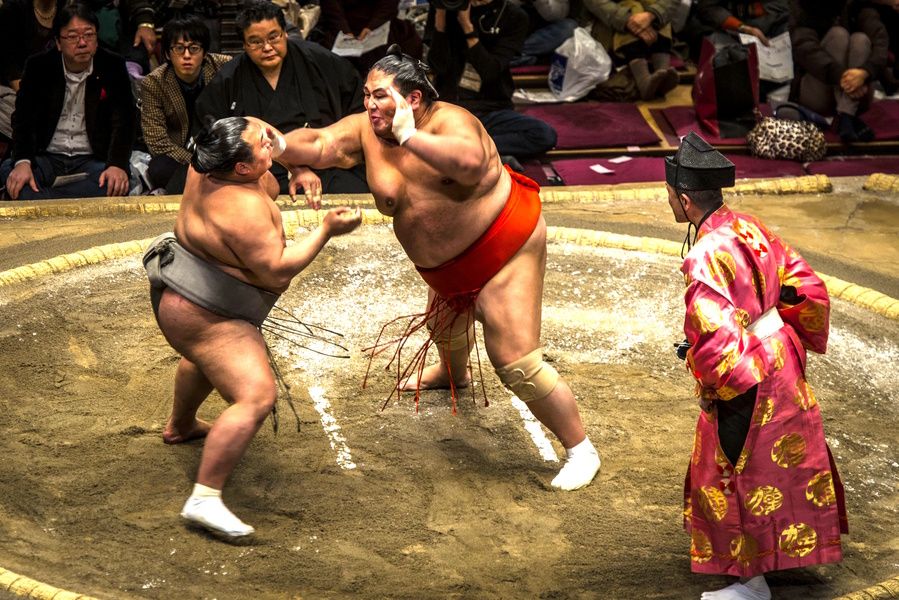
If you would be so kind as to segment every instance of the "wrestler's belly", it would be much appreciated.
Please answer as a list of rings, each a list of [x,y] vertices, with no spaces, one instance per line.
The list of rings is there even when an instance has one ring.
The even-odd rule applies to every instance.
[[[481,236],[489,227],[497,215],[478,211],[468,211],[458,207],[456,211],[463,214],[434,214],[415,216],[406,214],[394,216],[394,233],[410,259],[416,265],[422,267],[432,267],[440,265],[460,254]]]

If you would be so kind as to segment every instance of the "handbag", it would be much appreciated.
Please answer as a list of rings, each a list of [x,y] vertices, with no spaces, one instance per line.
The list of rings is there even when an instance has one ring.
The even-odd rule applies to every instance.
[[[785,104],[776,108],[772,117],[762,117],[746,137],[751,153],[755,156],[768,159],[780,159],[810,162],[820,160],[826,155],[826,141],[823,133],[812,121],[778,118],[778,114],[782,107],[796,110],[802,117],[806,116],[801,108],[795,105]]]
[[[706,37],[702,43],[700,57],[692,91],[692,96],[698,122],[707,133],[720,138],[742,138],[755,124],[754,112],[757,108],[759,100],[759,77],[757,48],[753,45],[746,46],[733,44],[717,47]]]

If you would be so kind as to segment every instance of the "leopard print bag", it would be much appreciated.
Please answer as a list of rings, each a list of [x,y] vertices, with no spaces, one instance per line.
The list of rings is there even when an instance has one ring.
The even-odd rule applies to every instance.
[[[826,142],[823,132],[811,122],[803,120],[796,120],[777,118],[776,111],[774,117],[762,117],[746,137],[751,153],[755,156],[768,159],[781,159],[808,162],[820,160],[826,155]]]

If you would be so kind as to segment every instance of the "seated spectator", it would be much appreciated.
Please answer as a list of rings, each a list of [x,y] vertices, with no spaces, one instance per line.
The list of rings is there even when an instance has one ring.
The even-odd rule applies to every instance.
[[[788,0],[698,0],[696,7],[696,16],[712,35],[712,41],[718,45],[738,42],[737,34],[741,33],[758,38],[762,44],[769,45],[769,39],[787,31],[790,15],[790,5]]]
[[[151,189],[164,188],[167,194],[181,194],[183,190],[191,154],[187,149],[188,138],[195,132],[195,103],[204,87],[231,57],[225,55],[208,53],[210,33],[204,22],[197,17],[170,20],[163,28],[162,43],[167,62],[150,73],[142,82],[142,101],[141,122],[145,143],[151,156],[147,176]]]
[[[262,119],[284,133],[303,127],[325,127],[350,114],[362,111],[362,82],[359,74],[349,62],[314,43],[289,39],[285,30],[286,22],[282,10],[268,0],[255,0],[247,4],[238,16],[236,26],[242,37],[245,51],[223,66],[218,73],[206,86],[197,101],[196,114],[200,119],[208,115],[217,119],[232,116],[253,116]],[[368,193],[363,166],[352,170],[330,169],[314,172],[319,176],[309,184],[320,187],[323,193]],[[282,194],[288,193],[289,173],[278,163],[270,170],[278,180]]]
[[[134,63],[139,66],[140,74],[147,74],[150,70],[150,57],[155,54],[157,41],[154,4],[153,0],[80,0],[92,9],[99,21],[98,36],[100,47],[122,55],[130,63]]]
[[[584,7],[593,17],[592,36],[606,48],[616,65],[627,65],[634,80],[641,100],[649,100],[659,96],[663,97],[677,86],[679,79],[676,70],[671,67],[672,28],[670,21],[678,0],[583,0]]]
[[[837,131],[844,143],[873,141],[874,133],[858,116],[869,104],[873,96],[873,81],[887,62],[888,34],[875,8],[857,0],[794,0],[791,31],[795,76],[791,90],[791,99],[812,110],[826,116],[835,115]]]
[[[892,64],[887,64],[881,76],[881,80],[887,95],[892,95],[899,91],[899,0],[872,0],[872,6],[877,10],[889,36],[889,54],[892,59]]]
[[[528,30],[528,18],[522,9],[506,0],[472,0],[469,6],[462,10],[452,12],[432,6],[425,38],[430,38],[428,61],[435,75],[435,87],[443,100],[462,106],[477,117],[493,140],[504,162],[517,170],[521,169],[519,159],[540,155],[553,147],[558,139],[555,130],[544,122],[514,111],[512,100],[513,86],[510,64],[511,59],[519,53]]]
[[[0,7],[0,134],[6,138],[12,138],[11,117],[25,64],[27,58],[53,46],[52,30],[53,20],[58,10],[65,4],[65,0],[6,0]]]
[[[390,30],[386,45],[370,51],[359,57],[347,57],[361,74],[366,74],[372,65],[384,55],[387,46],[394,43],[399,44],[403,52],[418,59],[422,56],[422,42],[411,22],[397,18],[399,0],[321,0],[321,16],[313,35],[310,39],[319,43],[330,50],[339,33],[349,34],[359,40],[364,40],[370,32],[389,22]]]
[[[523,44],[520,55],[511,61],[512,66],[532,65],[539,63],[549,63],[556,48],[573,35],[574,31],[578,24],[576,20],[570,17],[570,5],[568,0],[527,0],[520,5],[529,17],[529,33]]]
[[[0,166],[0,181],[5,181],[6,192],[11,199],[38,199],[126,195],[129,188],[129,160],[135,135],[135,113],[127,71],[122,57],[98,48],[97,32],[99,25],[96,15],[84,4],[72,4],[58,10],[53,26],[56,48],[29,58],[22,77],[13,118],[13,155]],[[63,184],[57,182],[59,176],[69,176],[70,182]]]

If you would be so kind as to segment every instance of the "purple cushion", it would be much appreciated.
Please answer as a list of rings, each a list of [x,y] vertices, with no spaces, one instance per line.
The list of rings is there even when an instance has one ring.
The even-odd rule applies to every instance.
[[[562,178],[565,185],[596,185],[645,182],[665,182],[664,157],[636,157],[626,162],[614,163],[606,158],[601,159],[591,158],[562,160],[554,161],[553,166]],[[728,155],[729,159],[736,165],[736,178],[772,178],[789,176],[797,177],[807,174],[801,164],[793,161],[770,160],[741,155]],[[600,165],[614,172],[601,175],[590,168],[594,165]]]
[[[520,112],[542,120],[551,125],[556,131],[558,135],[557,149],[577,149],[656,145],[660,140],[635,105],[628,103],[576,102],[570,103],[539,105],[529,105],[521,108]]]

